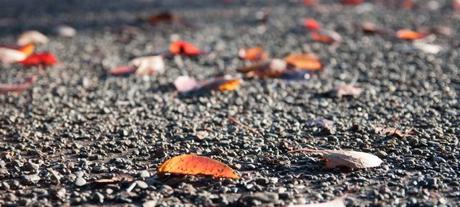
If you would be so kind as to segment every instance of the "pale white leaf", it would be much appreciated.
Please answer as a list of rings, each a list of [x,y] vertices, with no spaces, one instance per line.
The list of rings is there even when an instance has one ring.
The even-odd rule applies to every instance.
[[[141,57],[133,59],[130,63],[130,65],[132,65],[136,68],[137,68],[135,73],[140,76],[146,76],[164,72],[165,68],[165,64],[162,56],[144,56],[146,57]]]
[[[72,27],[65,25],[60,25],[55,28],[55,33],[60,36],[65,37],[74,37],[76,35],[77,31]]]
[[[377,167],[381,165],[384,162],[380,158],[374,155],[369,153],[353,151],[343,150],[323,150],[306,149],[294,150],[295,151],[300,151],[310,153],[314,153],[321,154],[326,162],[326,168],[346,167],[352,169],[357,169]]]
[[[363,89],[360,88],[350,84],[343,84],[341,85],[340,85],[335,88],[336,96],[339,97],[347,96],[351,96],[355,97],[360,95],[362,93]]]
[[[342,197],[334,199],[334,200],[329,201],[321,203],[307,204],[300,204],[294,205],[292,204],[287,207],[346,207],[345,202],[345,196],[342,196]]]
[[[5,64],[10,64],[18,62],[24,60],[27,56],[23,52],[16,50],[13,49],[0,47],[0,62],[4,63]]]
[[[428,53],[435,54],[439,53],[442,49],[442,47],[438,45],[426,43],[419,41],[415,41],[413,44],[414,47],[419,50]]]
[[[43,34],[37,31],[33,30],[29,31],[27,31],[23,33],[18,37],[17,44],[21,46],[26,45],[31,43],[36,44],[45,44],[49,41],[47,37]]]
[[[190,77],[186,76],[179,76],[174,82],[175,88],[176,86],[177,91],[182,92],[188,92],[198,88],[201,87],[201,84],[196,80]]]

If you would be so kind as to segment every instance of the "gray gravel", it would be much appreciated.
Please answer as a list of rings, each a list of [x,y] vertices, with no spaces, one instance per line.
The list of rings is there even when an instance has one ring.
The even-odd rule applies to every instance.
[[[62,64],[43,73],[34,87],[20,95],[0,95],[0,206],[30,205],[47,206],[97,204],[136,206],[182,206],[186,205],[209,206],[279,206],[326,201],[348,193],[347,206],[460,206],[459,134],[460,128],[458,94],[460,90],[459,17],[454,15],[447,1],[437,1],[439,9],[431,10],[427,1],[421,1],[415,10],[409,11],[368,4],[356,7],[345,7],[329,2],[319,8],[307,8],[295,1],[231,1],[230,5],[219,1],[192,1],[166,0],[153,2],[138,0],[105,1],[85,0],[57,1],[45,0],[2,0],[0,10],[0,44],[12,43],[22,30],[37,29],[48,34],[51,43],[38,49],[56,53]],[[171,83],[180,75],[189,75],[201,79],[224,73],[236,75],[235,69],[245,64],[237,58],[238,48],[261,45],[274,57],[281,57],[294,52],[309,51],[318,54],[326,65],[326,70],[318,77],[305,81],[289,81],[277,79],[247,80],[238,91],[191,96],[177,96]],[[173,34],[196,44],[210,53],[196,58],[182,57],[183,66],[178,65],[178,59],[167,59],[167,73],[148,78],[107,76],[107,71],[114,66],[126,63],[133,57],[161,52],[166,49]],[[186,176],[157,176],[156,167],[167,158],[183,153],[197,153],[223,161],[239,172],[242,178],[236,181]],[[456,33],[451,37],[440,36],[433,42],[445,48],[437,55],[407,49],[411,44],[388,36],[366,36],[356,28],[355,24],[367,19],[390,29],[446,25]],[[288,150],[301,147],[328,149],[346,149],[374,153],[385,161],[381,167],[356,171],[323,169],[320,157],[298,153],[290,154]],[[312,17],[341,34],[344,40],[338,47],[312,42],[300,24],[303,17]],[[186,20],[182,24],[150,26],[141,19],[168,9]],[[330,97],[325,94],[340,83],[354,83],[365,90],[359,97]],[[37,72],[16,66],[0,66],[0,82],[11,82]],[[374,125],[414,130],[416,135],[402,138],[377,134]],[[63,24],[76,28],[78,34],[72,38],[54,36],[55,27]],[[334,124],[333,132],[311,124],[316,119],[332,120]],[[258,22],[256,12],[272,8],[267,24]],[[255,133],[228,120],[230,116],[259,132]]]

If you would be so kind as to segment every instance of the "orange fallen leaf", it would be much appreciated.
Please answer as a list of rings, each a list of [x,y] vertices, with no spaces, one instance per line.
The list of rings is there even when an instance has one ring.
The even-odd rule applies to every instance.
[[[319,24],[316,20],[309,18],[308,19],[304,19],[304,26],[311,31],[316,31],[321,29],[321,27],[320,22]]]
[[[268,58],[268,54],[265,52],[263,48],[259,47],[251,47],[253,48],[240,49],[238,53],[239,57],[242,59],[250,61],[257,61],[264,60]]]
[[[381,159],[374,155],[369,153],[353,151],[343,150],[326,150],[304,149],[300,149],[298,150],[294,150],[290,152],[301,152],[321,154],[326,163],[325,167],[327,168],[346,167],[352,169],[357,169],[377,167],[381,165],[383,162]]]
[[[364,0],[341,0],[341,3],[344,5],[358,5],[364,2],[362,1]]]
[[[427,35],[428,34],[415,31],[408,29],[400,29],[402,30],[398,30],[396,33],[397,38],[404,40],[413,40],[422,39],[427,36]]]
[[[170,53],[171,53],[174,55],[178,55],[195,56],[199,55],[203,53],[199,48],[192,44],[188,42],[182,41],[175,41],[170,44],[169,49]]]
[[[16,93],[21,93],[29,88],[36,82],[37,78],[37,76],[31,76],[33,77],[26,78],[22,83],[14,84],[0,84],[0,94],[11,93],[11,92]]]
[[[198,175],[211,176],[215,178],[224,178],[239,179],[239,177],[235,171],[231,168],[225,164],[221,162],[207,157],[201,156],[194,154],[182,154],[169,159],[160,165],[158,169],[158,173],[164,174],[165,173],[179,174],[190,175]]]
[[[230,91],[235,90],[240,86],[241,82],[241,80],[239,79],[232,79],[230,80],[226,80],[219,84],[218,89],[220,91]]]
[[[342,38],[341,37],[337,32],[329,30],[318,30],[320,31],[315,31],[310,34],[311,37],[314,41],[323,43],[328,44],[332,44],[336,43],[341,42]]]
[[[153,25],[160,23],[169,22],[175,22],[179,20],[179,17],[171,13],[171,12],[166,11],[158,14],[154,15],[148,17],[148,22]]]
[[[35,49],[35,45],[30,43],[28,44],[27,44],[18,48],[18,52],[19,51],[23,53],[27,56],[31,55],[34,51]]]
[[[287,64],[291,65],[296,68],[304,70],[313,71],[318,71],[323,69],[323,66],[320,60],[316,55],[310,53],[307,53],[303,54],[292,54],[288,56],[284,59],[287,63]]]
[[[340,197],[330,201],[320,203],[306,204],[300,204],[294,205],[292,204],[287,206],[290,207],[346,207],[345,202],[346,195],[341,197]]]

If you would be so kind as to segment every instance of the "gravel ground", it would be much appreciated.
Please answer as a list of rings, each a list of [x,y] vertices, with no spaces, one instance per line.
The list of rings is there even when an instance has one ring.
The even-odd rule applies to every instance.
[[[366,36],[356,28],[355,24],[367,19],[391,29],[445,25],[459,32],[459,16],[454,16],[447,1],[420,1],[416,9],[409,11],[368,4],[356,7],[345,7],[330,2],[318,8],[303,7],[299,2],[279,1],[232,1],[228,4],[218,1],[162,1],[128,0],[112,1],[78,0],[66,1],[36,0],[2,0],[0,10],[0,44],[13,43],[17,35],[24,30],[37,29],[49,35],[51,42],[39,49],[56,53],[62,64],[43,73],[35,87],[19,95],[0,95],[0,206],[60,206],[64,205],[177,206],[279,206],[327,201],[348,193],[347,206],[460,206],[459,141],[460,128],[458,94],[460,89],[458,33],[451,37],[439,36],[434,42],[445,49],[436,55],[407,49],[411,44],[388,36]],[[248,80],[236,91],[195,96],[178,96],[171,83],[180,75],[188,75],[202,79],[219,74],[236,74],[235,69],[245,64],[236,55],[239,48],[261,45],[274,57],[282,57],[293,52],[310,51],[319,55],[326,64],[326,70],[319,77],[304,81],[288,81],[276,79]],[[174,33],[210,52],[197,58],[179,58],[167,60],[167,73],[147,78],[106,76],[111,67],[128,62],[133,57],[165,51]],[[156,167],[166,159],[182,153],[197,153],[223,161],[240,173],[241,180],[218,180],[189,176],[156,176]],[[327,149],[347,149],[373,153],[385,161],[381,167],[362,170],[325,170],[318,156],[287,152],[300,147]],[[340,33],[344,40],[339,46],[331,46],[312,42],[300,22],[304,17],[312,17]],[[150,26],[142,18],[165,10],[172,11],[185,19],[182,24]],[[357,98],[335,98],[324,95],[339,83],[356,83],[365,91]],[[19,66],[0,66],[0,82],[13,81],[37,71],[23,69]],[[402,138],[377,134],[373,126],[395,127],[402,130],[414,129],[416,135]],[[71,39],[54,36],[51,31],[58,24],[69,24],[78,30],[78,35]],[[324,118],[334,121],[336,130],[332,132],[308,125],[309,120]],[[255,13],[271,7],[270,20],[265,24],[258,22]],[[259,132],[259,134],[228,121],[230,116]],[[114,178],[106,184],[101,178]]]

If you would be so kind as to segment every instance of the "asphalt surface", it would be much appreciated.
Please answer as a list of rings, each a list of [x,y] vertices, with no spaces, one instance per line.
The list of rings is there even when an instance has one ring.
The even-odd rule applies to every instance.
[[[355,7],[344,7],[331,1],[317,8],[308,8],[294,1],[175,1],[147,1],[139,0],[105,1],[83,0],[74,1],[2,0],[0,10],[0,44],[14,43],[17,35],[26,30],[37,29],[48,35],[50,42],[38,50],[49,50],[57,55],[62,64],[42,72],[36,85],[20,95],[0,95],[0,206],[45,206],[80,205],[161,206],[280,206],[327,201],[347,193],[346,206],[460,206],[459,141],[460,128],[458,94],[460,89],[458,33],[460,27],[458,15],[454,15],[448,1],[420,1],[414,10],[403,10],[376,4],[366,4]],[[283,57],[291,53],[306,51],[317,53],[326,65],[325,71],[317,77],[304,81],[289,81],[277,79],[246,80],[238,91],[191,96],[178,96],[171,82],[181,74],[203,79],[224,73],[238,75],[235,69],[245,64],[237,56],[238,49],[258,45],[264,47],[272,57]],[[126,63],[134,57],[162,52],[167,49],[171,36],[177,36],[196,45],[210,53],[195,58],[167,59],[166,73],[148,78],[132,77],[112,77],[106,74],[111,67]],[[239,172],[241,180],[225,180],[188,176],[157,176],[156,167],[168,158],[183,153],[196,153],[221,160]],[[451,37],[438,35],[434,42],[444,48],[439,54],[432,54],[410,49],[411,43],[399,40],[390,35],[364,35],[355,25],[365,19],[389,29],[430,27],[443,25],[451,28],[454,33]],[[373,153],[384,161],[381,167],[361,170],[326,170],[318,156],[287,152],[300,147],[324,149],[346,149]],[[312,42],[300,21],[306,17],[313,18],[342,35],[343,41],[338,47]],[[339,98],[324,95],[340,83],[353,83],[365,89],[360,96]],[[10,83],[38,71],[14,66],[0,66],[0,81]],[[166,10],[171,11],[185,20],[176,24],[148,25],[143,18]],[[394,127],[402,130],[413,129],[416,135],[401,138],[377,133],[373,126]],[[53,28],[61,23],[77,28],[78,34],[70,39],[52,35]],[[308,124],[319,117],[334,121],[335,131],[331,132]],[[256,19],[256,13],[264,9],[271,10],[268,22],[262,23]],[[229,121],[227,117],[233,117],[251,130]]]

